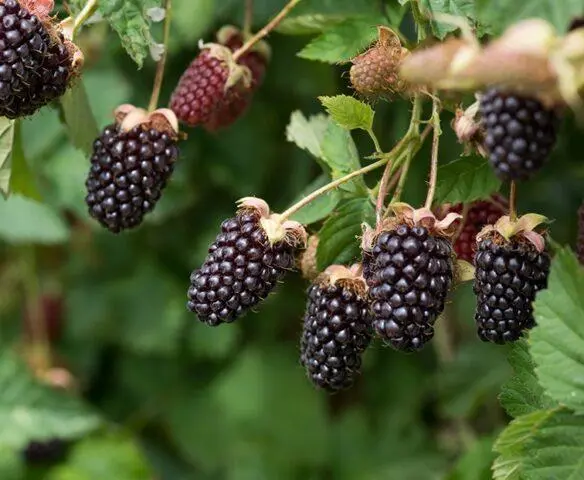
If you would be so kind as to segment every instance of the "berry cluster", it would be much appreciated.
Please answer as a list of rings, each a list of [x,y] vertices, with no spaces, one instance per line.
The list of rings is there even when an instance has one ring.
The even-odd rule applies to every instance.
[[[106,127],[99,138],[94,142],[89,173],[86,183],[87,191],[86,201],[90,215],[106,228],[114,233],[140,225],[144,216],[154,208],[174,168],[174,164],[178,157],[178,149],[176,145],[176,133],[168,126],[159,126],[151,121],[151,116],[144,114],[142,118],[126,113],[121,122]],[[129,124],[123,123],[127,119],[131,120]],[[141,113],[138,108],[132,111]]]
[[[537,250],[534,245],[521,238],[514,238],[507,240],[497,233],[493,232],[480,241],[475,259],[476,269],[474,291],[477,296],[477,308],[475,316],[479,336],[482,340],[501,344],[517,340],[521,335],[523,330],[532,328],[535,324],[532,305],[537,292],[546,288],[550,265],[550,259],[547,252]]]
[[[49,22],[45,23],[16,0],[5,0],[0,5],[0,116],[15,118],[30,115],[42,107],[65,93],[73,70],[73,54],[63,40],[63,35],[54,29]]]
[[[331,268],[346,270],[348,275],[339,279],[332,279],[326,274],[314,282],[308,290],[308,300],[301,340],[301,363],[305,367],[309,377],[316,386],[331,391],[337,391],[350,387],[359,373],[361,365],[361,356],[371,341],[371,324],[365,284],[362,279],[352,278],[349,270],[336,266]]]

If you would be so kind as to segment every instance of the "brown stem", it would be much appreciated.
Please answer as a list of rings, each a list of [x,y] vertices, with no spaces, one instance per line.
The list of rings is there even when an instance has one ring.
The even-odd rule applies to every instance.
[[[384,170],[384,172],[380,181],[380,185],[376,203],[376,224],[378,228],[380,226],[383,218],[384,208],[385,199],[389,190],[389,184],[391,176],[392,168],[392,162],[388,162]]]
[[[435,193],[437,180],[438,166],[439,142],[441,133],[440,120],[440,107],[437,99],[433,98],[433,111],[432,116],[433,134],[431,162],[429,186],[425,203],[425,208],[431,208]]]
[[[462,218],[460,221],[459,225],[454,235],[451,240],[452,244],[455,244],[463,230],[469,210],[470,210],[470,206],[468,203],[464,203],[462,209],[462,213],[461,211]]]
[[[151,112],[157,109],[162,83],[163,79],[169,41],[171,21],[172,0],[165,0],[164,9],[165,7],[165,18],[163,38],[163,43],[164,49],[158,62],[154,82],[148,109]]]
[[[243,32],[245,37],[250,36],[252,31],[253,15],[253,0],[245,0],[245,10],[244,15]]]
[[[301,0],[290,0],[288,4],[266,25],[254,35],[245,42],[233,55],[233,60],[236,61],[259,41],[269,34],[272,30],[278,26],[279,24],[289,13]]]
[[[516,182],[512,181],[510,186],[509,205],[509,215],[511,220],[514,221],[517,219],[516,200],[516,194],[517,196],[516,187]]]

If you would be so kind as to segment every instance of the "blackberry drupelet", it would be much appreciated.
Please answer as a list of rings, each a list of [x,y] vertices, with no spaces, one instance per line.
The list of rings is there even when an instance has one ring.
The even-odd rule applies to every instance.
[[[501,344],[519,339],[523,330],[532,328],[535,324],[532,305],[537,292],[546,288],[550,265],[550,257],[546,251],[538,252],[534,245],[522,238],[512,238],[509,242],[497,233],[493,232],[479,241],[475,261],[476,268],[474,286],[474,291],[477,296],[477,308],[475,316],[480,340]]]
[[[452,247],[450,241],[440,235],[431,234],[426,227],[401,224],[394,228],[383,232],[377,237],[372,250],[367,281],[372,302],[373,325],[378,335],[387,343],[395,349],[410,352],[421,349],[434,335],[434,323],[443,310],[445,300],[453,280]]]
[[[22,453],[25,463],[29,465],[48,465],[58,463],[64,459],[67,453],[67,446],[66,442],[57,438],[41,441],[31,441],[23,451]]]
[[[578,229],[577,248],[577,252],[580,263],[584,266],[584,201],[578,211]]]
[[[463,226],[454,244],[454,249],[458,258],[473,263],[476,247],[476,236],[481,231],[484,226],[495,223],[499,218],[507,213],[508,205],[507,200],[498,195],[494,195],[493,201],[487,200],[474,202],[470,206],[465,217]],[[459,213],[463,212],[463,206],[460,204],[453,207],[452,211]]]
[[[490,89],[481,97],[480,108],[486,130],[485,147],[489,154],[489,161],[497,176],[503,181],[525,180],[529,178],[540,169],[549,156],[556,142],[556,132],[559,119],[555,111],[543,105],[539,100],[501,91],[494,89]]]
[[[232,322],[263,300],[283,278],[287,272],[295,267],[295,254],[298,243],[295,233],[290,235],[286,222],[283,226],[285,231],[275,238],[270,238],[265,227],[271,221],[267,204],[262,201],[265,208],[256,208],[243,204],[236,216],[224,221],[221,226],[221,232],[210,247],[208,255],[202,266],[191,274],[187,306],[190,311],[197,314],[199,319],[211,326]],[[292,229],[300,226],[294,222],[288,222]],[[303,229],[299,236],[306,235]],[[276,231],[270,227],[269,231]]]
[[[179,153],[174,132],[161,128],[146,121],[138,124],[125,131],[122,123],[112,124],[105,128],[100,136],[94,143],[89,174],[86,181],[87,193],[86,200],[89,210],[89,214],[110,231],[116,233],[136,227],[141,224],[145,215],[154,209],[172,173]]]
[[[64,94],[73,71],[73,55],[64,43],[63,36],[49,26],[45,26],[39,17],[30,12],[15,0],[5,0],[0,6],[0,115],[11,119],[31,115],[41,107]]]
[[[361,355],[371,342],[371,320],[368,307],[365,282],[361,279],[342,279],[331,282],[328,278],[319,278],[308,288],[308,300],[301,340],[301,362],[314,385],[332,392],[349,388],[360,373]]]

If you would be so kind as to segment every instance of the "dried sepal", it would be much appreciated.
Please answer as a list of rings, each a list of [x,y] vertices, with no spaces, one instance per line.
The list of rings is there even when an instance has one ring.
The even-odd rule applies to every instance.
[[[459,142],[464,145],[464,155],[470,155],[473,151],[477,151],[481,156],[486,157],[487,153],[484,147],[484,143],[485,131],[481,121],[478,117],[479,113],[479,102],[477,101],[464,110],[459,107],[455,113],[455,117],[452,122],[452,127],[455,132]]]
[[[303,225],[296,221],[282,219],[281,215],[276,213],[271,213],[269,206],[264,200],[256,197],[245,197],[237,201],[238,211],[252,211],[260,214],[260,223],[271,245],[282,242],[300,249],[304,249],[308,239],[308,235]]]
[[[455,235],[458,229],[458,222],[462,219],[462,215],[452,212],[448,213],[443,219],[439,220],[433,211],[424,207],[419,209],[415,209],[411,206],[405,203],[392,203],[389,207],[393,212],[395,216],[386,219],[385,224],[392,228],[397,225],[404,224],[411,226],[421,226],[425,228],[433,234],[444,237],[451,238]]]
[[[31,13],[37,16],[40,20],[44,22],[48,20],[50,16],[50,12],[54,9],[54,0],[18,0],[21,5]]]
[[[116,122],[123,131],[129,131],[142,124],[146,128],[153,128],[161,132],[166,133],[173,138],[178,138],[179,134],[179,126],[177,117],[172,110],[164,108],[155,110],[151,112],[130,104],[122,104],[115,109],[114,114]]]
[[[246,66],[238,64],[233,58],[233,53],[229,47],[216,43],[204,43],[201,41],[198,47],[202,50],[207,50],[209,56],[220,60],[228,71],[227,79],[224,87],[224,91],[228,91],[230,89],[240,85],[246,88],[250,88],[252,81],[252,74],[249,68]]]
[[[362,269],[360,264],[355,264],[350,267],[348,267],[341,265],[330,265],[322,274],[317,277],[316,282],[325,285],[339,286],[350,289],[362,297],[366,297],[367,288],[366,283],[362,275]]]
[[[319,274],[317,263],[317,252],[319,241],[319,237],[316,235],[311,235],[308,239],[306,248],[300,258],[300,270],[304,278],[311,281],[315,279]]]
[[[479,241],[496,233],[506,241],[508,241],[524,239],[530,243],[536,248],[538,252],[542,252],[545,248],[545,239],[544,235],[536,231],[537,228],[550,221],[545,216],[538,214],[527,214],[517,219],[513,219],[508,215],[503,216],[493,225],[486,225],[477,236],[477,240]]]

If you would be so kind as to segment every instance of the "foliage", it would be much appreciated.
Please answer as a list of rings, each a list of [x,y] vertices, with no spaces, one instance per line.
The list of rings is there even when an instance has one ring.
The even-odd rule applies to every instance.
[[[380,23],[400,31],[409,47],[419,38],[414,21],[422,22],[426,34],[441,39],[458,28],[434,14],[461,15],[482,33],[497,34],[519,19],[536,15],[564,30],[573,15],[582,13],[581,2],[477,0],[302,0],[269,38],[274,52],[265,81],[244,119],[216,135],[193,129],[181,144],[181,158],[157,209],[136,232],[115,236],[103,231],[88,216],[83,200],[89,155],[98,130],[112,123],[113,108],[125,102],[146,107],[156,69],[149,50],[163,35],[157,16],[158,0],[100,0],[96,17],[81,30],[77,41],[86,54],[86,70],[57,105],[45,108],[28,120],[0,120],[0,415],[0,478],[66,480],[167,478],[171,479],[447,479],[451,480],[581,478],[584,474],[584,324],[584,272],[568,246],[556,249],[548,290],[539,293],[534,307],[538,325],[527,338],[509,348],[480,344],[475,334],[472,286],[457,286],[431,346],[416,355],[401,355],[375,344],[366,354],[362,377],[352,390],[331,397],[313,389],[298,362],[298,344],[307,284],[295,273],[256,312],[235,323],[212,329],[200,323],[184,306],[190,272],[202,262],[222,220],[232,215],[236,199],[253,194],[266,199],[278,213],[330,182],[381,160],[377,147],[388,153],[408,131],[412,103],[407,99],[368,104],[355,97],[347,85],[349,60],[374,42]],[[293,213],[319,240],[316,258],[320,271],[331,264],[359,261],[363,222],[373,226],[381,169],[346,182]],[[568,116],[557,149],[542,174],[527,186],[519,185],[519,211],[538,211],[555,220],[550,229],[557,244],[572,244],[584,170],[580,157],[584,139]],[[198,54],[198,39],[213,40],[214,32],[224,24],[240,24],[244,1],[174,0],[169,55],[160,105],[165,105],[185,66]],[[494,176],[487,162],[477,156],[466,156],[448,124],[453,114],[443,111],[436,203],[470,202],[506,188]],[[45,342],[31,342],[28,321],[48,318],[38,299],[53,294],[63,301],[62,334],[47,354]],[[28,442],[54,437],[70,442],[66,458],[58,464],[33,468],[23,462],[21,451]],[[410,165],[401,200],[418,206],[426,195],[431,142],[426,140]],[[256,31],[283,6],[283,0],[255,1],[254,24]],[[47,386],[49,375],[59,375],[68,371],[76,381],[62,389]],[[76,15],[86,2],[75,0],[66,5]],[[398,155],[392,173],[408,158]],[[428,101],[420,119],[428,119]]]

